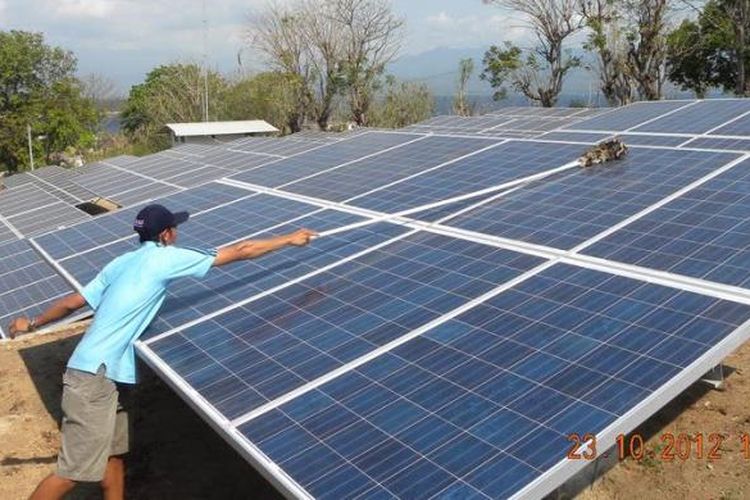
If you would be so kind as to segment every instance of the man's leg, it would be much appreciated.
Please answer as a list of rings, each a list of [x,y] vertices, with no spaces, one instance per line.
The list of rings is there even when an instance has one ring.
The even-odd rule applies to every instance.
[[[54,474],[50,474],[39,484],[30,497],[30,500],[55,500],[60,499],[66,494],[74,488],[75,482],[69,479]]]
[[[108,460],[104,478],[101,484],[104,496],[104,500],[121,500],[124,498],[125,466],[122,457],[111,456]]]

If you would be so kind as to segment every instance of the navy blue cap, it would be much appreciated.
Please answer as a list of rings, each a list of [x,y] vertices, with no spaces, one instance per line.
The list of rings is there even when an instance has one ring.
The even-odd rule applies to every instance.
[[[145,206],[137,215],[133,226],[135,231],[147,239],[154,239],[163,231],[168,228],[175,227],[185,222],[189,219],[189,212],[181,212],[173,213],[163,206],[156,204]]]

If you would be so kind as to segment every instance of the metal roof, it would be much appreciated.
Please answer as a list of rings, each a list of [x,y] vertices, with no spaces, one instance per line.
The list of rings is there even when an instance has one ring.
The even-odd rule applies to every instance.
[[[245,121],[205,122],[183,123],[174,123],[165,125],[178,137],[201,136],[230,135],[238,134],[269,133],[278,132],[278,129],[263,120],[249,120]]]

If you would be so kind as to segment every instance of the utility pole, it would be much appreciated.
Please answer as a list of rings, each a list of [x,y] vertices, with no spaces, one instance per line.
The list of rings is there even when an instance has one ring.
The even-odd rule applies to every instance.
[[[203,122],[209,122],[209,97],[208,74],[208,23],[206,5],[206,0],[203,0],[202,4],[203,24],[203,68],[204,88],[203,111]]]
[[[31,128],[30,124],[27,124],[27,134],[28,148],[30,161],[30,165],[32,172],[34,169],[34,165],[33,148],[32,141]]]

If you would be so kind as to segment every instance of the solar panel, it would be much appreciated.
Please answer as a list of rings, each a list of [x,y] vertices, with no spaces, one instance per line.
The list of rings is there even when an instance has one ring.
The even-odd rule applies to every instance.
[[[0,243],[2,243],[17,240],[19,236],[14,231],[5,221],[0,218]]]
[[[136,215],[142,206],[135,206],[101,216],[65,229],[34,238],[34,239],[53,260],[62,260],[83,252],[88,252],[100,246],[108,244],[124,238],[135,237],[132,226]],[[223,184],[212,183],[175,193],[158,201],[173,211],[189,211],[193,217],[210,210],[257,195],[256,193]]]
[[[165,196],[172,192],[180,190],[179,186],[155,180],[105,164],[102,164],[75,178],[74,182],[95,193],[100,196],[110,199],[124,206],[130,205],[158,197]]]
[[[133,162],[138,160],[138,157],[130,155],[122,155],[114,157],[107,158],[107,162],[113,165],[123,167],[128,165]]]
[[[12,319],[18,316],[34,316],[39,314],[55,300],[62,296],[72,292],[72,287],[47,264],[34,250],[26,240],[18,240],[13,242],[5,243],[0,245],[0,299],[0,337],[5,338],[7,334],[7,327]]]
[[[563,128],[569,129],[582,130],[624,131],[641,125],[650,120],[655,119],[668,113],[673,112],[690,104],[690,102],[682,101],[659,101],[657,102],[638,102],[577,123]]]
[[[612,432],[630,432],[645,416],[632,417],[631,409],[662,396],[665,387],[679,386],[678,373],[689,370],[697,378],[708,365],[705,357],[722,349],[695,337],[699,321],[710,324],[718,339],[747,339],[748,330],[732,333],[750,317],[750,307],[604,273],[558,264],[382,355],[360,362],[326,383],[312,384],[295,398],[223,423],[224,428],[236,426],[245,447],[260,451],[273,475],[284,476],[295,493],[321,498],[348,498],[386,495],[400,498],[486,495],[491,498],[542,496],[558,485],[560,480],[551,476],[554,467],[582,468],[582,463],[566,461],[570,433],[589,433],[614,439]],[[261,347],[252,336],[233,337],[217,326],[161,346],[164,358],[195,387],[204,399],[232,415],[241,413],[231,402],[231,380],[236,380],[235,390],[263,387],[255,380],[271,373],[259,356],[256,366],[230,366],[233,352]],[[209,373],[222,373],[224,382],[205,385]],[[228,339],[220,346],[207,340],[214,334]],[[288,359],[308,359],[291,348]],[[254,398],[244,395],[233,400],[247,403]]]
[[[7,188],[15,188],[24,185],[30,184],[34,182],[34,178],[25,172],[22,172],[11,175],[7,175],[2,177],[2,181],[3,185]]]
[[[58,202],[51,205],[47,205],[43,208],[38,210],[31,210],[6,219],[11,224],[26,237],[30,237],[68,226],[90,219],[88,214],[72,206],[62,202]]]
[[[641,266],[726,284],[747,287],[750,283],[750,222],[746,219],[750,209],[750,175],[747,170],[750,161],[745,161],[706,183],[662,207],[650,213],[585,250],[585,254]]]
[[[617,163],[588,169],[577,169],[560,174],[555,178],[524,188],[472,212],[466,213],[449,224],[464,229],[568,250],[614,225],[658,202],[664,198],[737,158],[733,154],[660,149],[633,149],[626,158]]]
[[[322,245],[292,253],[280,252],[256,262],[249,261],[224,269],[215,270],[208,280],[184,280],[173,284],[161,313],[149,330],[148,335],[154,335],[201,317],[253,294],[315,270],[405,231],[404,227],[383,224],[344,233],[337,237],[328,237]],[[321,231],[361,221],[361,217],[330,211],[324,211],[310,205],[265,195],[258,195],[245,198],[196,215],[186,224],[181,227],[180,240],[182,245],[210,248],[248,237],[278,225],[269,234],[279,234],[301,227],[313,227]],[[67,256],[58,259],[58,263],[81,284],[87,283],[109,261],[124,252],[134,249],[137,243],[133,238],[110,239],[111,243],[92,248],[90,242],[83,242],[90,250],[71,254],[63,245],[66,241],[48,238],[37,242],[47,253]],[[74,232],[69,237],[79,237]]]
[[[750,138],[746,139],[740,139],[704,137],[698,137],[685,144],[684,147],[714,149],[723,150],[750,151]]]
[[[542,259],[439,235],[419,233],[411,235],[252,302],[240,308],[234,307],[226,313],[150,343],[149,347],[191,384],[198,382],[196,389],[229,419],[236,418],[340,366],[396,339],[415,328],[448,312],[541,263]],[[390,237],[399,236],[391,230]]]
[[[32,209],[37,209],[58,203],[60,203],[60,199],[36,186],[32,184],[25,184],[20,186],[3,190],[0,197],[0,215],[8,218],[28,211]]]
[[[282,233],[305,226],[322,231],[364,221],[357,210],[331,210],[298,201],[291,195],[272,196],[217,183],[178,191],[243,167],[244,158],[262,158],[273,163],[239,173],[234,179],[385,212],[395,212],[502,185],[510,190],[500,197],[495,193],[427,211],[418,219],[443,224],[432,226],[382,221],[317,239],[310,247],[280,251],[260,259],[213,270],[206,279],[174,282],[162,313],[138,345],[139,354],[253,463],[291,495],[326,498],[385,497],[543,497],[586,463],[566,460],[570,433],[592,433],[608,447],[618,433],[627,433],[750,337],[750,306],[745,294],[720,284],[748,286],[750,263],[747,195],[750,183],[741,173],[750,160],[725,171],[740,155],[708,151],[699,144],[723,144],[729,137],[690,138],[693,131],[709,132],[741,113],[724,102],[647,102],[616,110],[513,108],[491,117],[436,117],[412,128],[462,135],[458,137],[381,132],[356,132],[342,140],[247,138],[226,146],[182,146],[130,164],[142,175],[138,184],[97,177],[98,185],[146,200],[179,189],[162,201],[171,208],[190,207],[194,217],[180,230],[180,244],[207,248],[242,239]],[[130,230],[137,206],[34,239],[51,260],[83,284],[104,265],[137,245]],[[661,146],[633,148],[626,160],[588,169],[569,167],[586,145],[564,143],[572,138],[587,141],[640,126],[644,134],[621,134],[627,144]],[[491,147],[493,134],[526,137],[593,115],[565,130],[543,135],[564,142],[513,141]],[[535,255],[478,243],[483,236],[457,231],[468,229],[512,239],[505,246]],[[703,288],[679,277],[617,263],[627,263],[715,281]],[[38,280],[36,273],[6,278],[8,287]],[[169,182],[147,184],[151,174]],[[5,275],[0,258],[0,291]]]
[[[205,156],[205,161],[212,165],[237,170],[245,170],[253,168],[279,160],[282,157],[277,157],[266,155],[261,155],[239,151],[223,150]]]
[[[381,153],[388,148],[396,147],[421,138],[417,135],[369,132],[360,136],[321,147],[298,157],[291,158],[235,175],[232,179],[259,185],[274,187],[298,180],[325,170],[375,154]]]
[[[338,141],[316,140],[312,140],[305,138],[298,138],[296,133],[295,135],[282,138],[247,138],[232,142],[229,149],[260,154],[283,156],[290,156],[318,148],[329,143],[337,142]],[[344,136],[338,140],[344,139]]]
[[[750,111],[750,102],[742,99],[728,99],[724,100],[709,100],[697,102],[669,115],[634,129],[638,132],[658,132],[679,133],[700,134],[707,133],[742,113]]]
[[[397,212],[499,185],[553,169],[578,158],[581,153],[581,146],[541,143],[508,142],[499,146],[424,174],[353,200],[350,204],[360,207],[385,212]]]
[[[654,146],[675,147],[679,146],[689,140],[689,137],[656,135],[657,134],[617,134],[616,137],[623,141],[626,145],[633,146]],[[551,141],[574,142],[581,142],[593,144],[615,137],[609,134],[565,132],[551,132],[540,136],[540,140]]]
[[[355,162],[339,168],[284,186],[285,190],[309,196],[324,198],[328,200],[341,201],[367,192],[464,156],[498,144],[497,141],[485,139],[451,138],[447,137],[429,137],[412,144],[408,144],[388,152]]]

